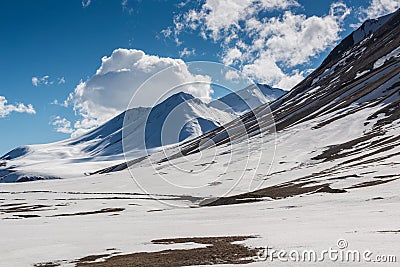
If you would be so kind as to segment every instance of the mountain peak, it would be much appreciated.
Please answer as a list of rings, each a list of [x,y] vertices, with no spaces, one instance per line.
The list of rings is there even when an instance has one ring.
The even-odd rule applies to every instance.
[[[382,26],[386,24],[393,19],[395,20],[399,17],[400,9],[395,12],[375,19],[370,19],[366,21],[357,29],[350,34],[339,43],[329,54],[322,63],[319,68],[325,67],[330,63],[342,57],[343,53],[352,49],[357,45],[361,45],[361,42],[373,33],[376,33]],[[395,27],[394,23],[391,27]]]
[[[370,19],[366,20],[360,27],[351,34],[354,43],[352,44],[357,44],[363,40],[367,37],[372,33],[374,32],[384,24],[391,18],[395,15],[396,11],[395,13],[388,14],[378,18]]]
[[[174,94],[165,100],[165,101],[172,100],[180,99],[185,101],[190,100],[195,98],[194,96],[188,93],[184,92],[179,92],[175,94]]]

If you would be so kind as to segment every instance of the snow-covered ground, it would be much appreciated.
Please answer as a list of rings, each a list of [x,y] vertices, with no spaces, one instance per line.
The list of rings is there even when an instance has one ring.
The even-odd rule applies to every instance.
[[[400,147],[400,59],[396,56],[386,60],[397,47],[392,43],[400,40],[399,27],[383,24],[384,29],[374,28],[375,41],[367,36],[353,46],[335,49],[326,62],[289,93],[272,103],[271,109],[264,105],[204,135],[153,149],[150,156],[123,164],[124,160],[112,154],[86,158],[82,151],[96,151],[104,137],[97,139],[98,133],[93,133],[83,142],[77,142],[75,151],[59,148],[62,146],[44,145],[35,152],[42,162],[29,161],[30,150],[22,148],[13,152],[2,171],[12,175],[19,168],[24,171],[44,168],[51,175],[61,174],[69,179],[48,180],[25,183],[0,184],[0,266],[25,266],[37,263],[50,262],[66,266],[75,264],[74,260],[90,255],[103,255],[107,257],[129,253],[198,248],[204,245],[191,242],[180,244],[157,244],[150,242],[155,239],[185,237],[258,236],[241,242],[260,251],[264,248],[299,252],[313,250],[319,255],[325,250],[358,251],[362,257],[359,262],[336,260],[335,264],[345,266],[365,266],[367,260],[377,260],[379,256],[391,256],[397,263],[380,263],[381,266],[395,266],[400,260],[398,252],[399,219]],[[267,262],[257,259],[248,266],[294,266],[299,265],[284,256],[282,261],[276,258]],[[301,262],[303,266],[317,265],[332,266],[332,260],[326,258],[320,263]],[[94,150],[81,148],[87,142],[94,142]],[[380,68],[373,68],[374,61],[385,58]],[[52,161],[51,155],[58,155],[66,161]],[[133,161],[138,155],[132,154],[127,159]],[[22,153],[25,157],[13,158]],[[364,251],[370,251],[365,259]],[[273,114],[276,124],[270,119]],[[120,165],[102,170],[115,164]]]
[[[305,249],[319,251],[337,247],[336,243],[338,239],[346,239],[350,249],[364,250],[369,249],[376,255],[398,255],[398,235],[395,231],[399,230],[398,220],[400,213],[398,206],[400,199],[397,191],[399,180],[376,186],[349,190],[341,194],[317,193],[277,200],[238,205],[194,208],[179,208],[168,206],[141,194],[127,171],[112,174],[60,180],[38,181],[33,183],[7,184],[2,185],[0,207],[2,211],[0,223],[1,266],[28,266],[34,263],[62,260],[71,261],[88,255],[107,254],[111,252],[126,253],[182,248],[182,245],[157,245],[149,242],[154,239],[177,237],[256,235],[260,237],[244,241],[247,246],[301,251]],[[172,204],[193,206],[195,201],[187,197],[163,196],[162,199],[168,199]],[[95,211],[109,208],[120,208],[125,210],[105,213],[59,217],[51,217],[56,215]],[[44,205],[31,211],[11,213],[3,212],[6,208],[42,205]],[[288,263],[277,261],[267,264],[288,266]],[[266,262],[257,262],[248,266],[265,266]],[[327,260],[317,265],[331,266],[332,262]],[[28,218],[16,217],[28,214],[39,216]],[[186,244],[184,248],[195,248],[196,244]],[[364,266],[365,262],[351,264],[357,266]],[[349,263],[340,263],[345,267]],[[8,204],[16,206],[3,206]]]
[[[259,238],[245,240],[245,244],[252,247],[267,247],[279,250],[314,250],[319,253],[330,248],[337,248],[336,242],[340,239],[345,239],[352,250],[370,250],[374,255],[397,255],[398,232],[399,200],[398,192],[399,180],[366,187],[353,187],[364,183],[384,179],[390,180],[399,176],[397,165],[400,160],[400,155],[384,160],[373,160],[355,167],[345,161],[361,156],[356,153],[346,158],[323,162],[312,159],[330,145],[344,143],[359,136],[371,126],[363,126],[363,118],[372,111],[366,109],[318,129],[311,129],[320,119],[305,125],[299,125],[276,134],[276,138],[255,136],[244,142],[218,147],[217,155],[215,149],[204,150],[200,157],[196,154],[152,166],[148,160],[133,168],[136,181],[132,178],[129,170],[69,179],[41,181],[30,183],[2,184],[0,198],[0,221],[1,249],[0,266],[27,266],[34,263],[54,261],[66,266],[75,259],[90,255],[117,253],[147,252],[181,248],[190,249],[200,246],[192,243],[164,245],[150,243],[154,239],[184,237],[255,235]],[[226,206],[200,207],[199,203],[205,199],[224,193],[231,195],[247,191],[253,177],[262,184],[263,188],[288,182],[297,183],[312,181],[311,185],[329,183],[331,188],[344,188],[347,192],[339,193],[312,192],[281,199],[266,198],[260,202]],[[363,151],[361,155],[371,154],[370,158],[375,159],[391,154],[399,154],[400,145],[390,150],[379,153],[372,147]],[[173,182],[188,182],[181,187],[160,182],[161,176]],[[281,262],[277,259],[267,264],[287,266],[288,262]],[[399,127],[391,127],[391,135],[399,135]],[[327,259],[317,265],[331,266],[333,262]],[[258,261],[248,266],[265,266],[266,262]],[[351,266],[364,266],[366,262],[362,261]],[[143,189],[152,192],[154,196],[144,194]],[[320,171],[332,169],[332,171],[321,175]],[[338,263],[348,267],[348,262]]]

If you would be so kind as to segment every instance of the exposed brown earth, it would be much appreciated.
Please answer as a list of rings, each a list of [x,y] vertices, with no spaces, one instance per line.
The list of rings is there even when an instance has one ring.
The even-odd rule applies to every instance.
[[[205,203],[199,205],[206,206],[217,206],[224,205],[239,204],[260,201],[264,198],[267,197],[274,199],[278,199],[285,198],[308,193],[317,192],[335,193],[339,193],[346,192],[343,190],[330,188],[328,184],[309,185],[312,183],[310,182],[304,182],[302,183],[287,183],[280,185],[273,186],[265,188],[251,192],[233,196],[226,197],[222,197],[212,202]]]
[[[13,213],[26,212],[37,211],[52,210],[47,208],[52,207],[48,205],[22,205],[16,204],[18,205],[9,204],[5,204],[9,206],[8,208],[4,208],[5,206],[0,207],[0,212],[7,213]]]
[[[383,230],[381,231],[377,231],[380,233],[392,233],[396,234],[400,233],[400,230]]]
[[[351,189],[367,187],[374,186],[390,182],[399,179],[397,178],[393,178],[395,179],[381,180],[370,181],[358,184],[352,186],[347,188],[347,189]]]
[[[108,213],[121,212],[125,210],[125,208],[105,208],[100,210],[81,212],[73,213],[69,213],[59,214],[48,216],[49,217],[58,217],[75,216],[90,215],[95,214]]]
[[[75,263],[77,267],[83,267],[87,266],[94,267],[140,267],[144,266],[161,267],[193,266],[202,265],[229,264],[247,264],[255,261],[255,257],[258,251],[257,249],[247,247],[241,244],[233,243],[255,237],[253,236],[226,236],[224,237],[199,237],[177,238],[153,240],[152,244],[162,244],[166,245],[184,243],[194,243],[206,245],[206,247],[187,249],[170,249],[154,252],[142,252],[120,255],[105,254],[99,255],[91,255],[68,263]],[[66,261],[53,261],[55,262],[38,263],[33,266],[38,267],[51,267],[58,266],[62,263],[66,263]],[[104,261],[93,262],[101,258]]]

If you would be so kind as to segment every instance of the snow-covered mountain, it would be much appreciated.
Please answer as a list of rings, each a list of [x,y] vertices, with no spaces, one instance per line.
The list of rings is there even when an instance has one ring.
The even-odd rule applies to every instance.
[[[212,101],[209,105],[221,110],[230,111],[228,110],[233,110],[233,112],[241,114],[247,112],[252,109],[256,108],[264,104],[269,103],[285,94],[286,91],[277,88],[273,88],[267,85],[261,84],[251,85],[243,89],[236,92],[231,93],[217,100]]]
[[[196,137],[213,130],[233,120],[252,107],[261,105],[273,100],[286,92],[279,89],[273,89],[267,86],[259,85],[233,92],[219,100],[215,100],[210,103],[205,103],[189,94],[181,92],[174,95],[152,108],[140,107],[127,110],[94,130],[79,137],[49,144],[31,145],[16,148],[0,158],[4,166],[0,170],[0,182],[27,181],[31,180],[68,177],[73,177],[77,175],[82,175],[82,168],[70,168],[68,173],[58,171],[58,168],[48,168],[48,160],[61,165],[72,164],[86,165],[85,171],[89,172],[115,161],[120,161],[124,159],[123,152],[128,150],[137,157],[144,156],[157,150],[161,147],[181,142]],[[126,145],[123,147],[123,137]]]
[[[326,192],[346,192],[350,189],[376,185],[393,181],[399,177],[398,167],[400,156],[400,10],[393,14],[376,20],[377,28],[359,42],[352,41],[360,30],[355,31],[341,42],[315,71],[288,93],[271,104],[261,106],[235,120],[204,135],[184,142],[174,151],[172,147],[170,153],[156,153],[150,156],[148,162],[163,164],[170,161],[179,162],[179,158],[194,154],[201,150],[203,155],[210,149],[217,149],[203,144],[212,142],[217,145],[219,158],[203,160],[215,162],[230,162],[230,166],[234,165],[229,158],[224,158],[225,153],[232,155],[241,154],[249,143],[255,145],[250,149],[254,154],[258,150],[273,156],[269,167],[266,159],[261,160],[266,167],[257,170],[255,175],[267,181],[268,187],[253,192],[220,199],[211,205],[238,203],[240,199],[250,199],[275,196],[277,188],[282,189],[296,187],[297,193],[319,190]],[[238,170],[247,164],[243,156],[235,162]],[[124,169],[124,164],[106,170],[106,172]],[[227,180],[219,179],[218,182],[229,184],[232,175],[228,175]],[[217,177],[224,177],[224,173],[218,173],[218,164],[214,164]],[[127,164],[133,169],[139,164]],[[243,188],[235,192],[246,192]],[[240,152],[235,152],[232,145]],[[140,166],[146,165],[141,161]]]
[[[21,172],[40,170],[49,173],[55,168],[66,177],[76,170],[91,172],[91,175],[68,179],[3,184],[0,198],[1,248],[0,266],[67,266],[71,265],[116,266],[173,264],[180,260],[181,265],[220,264],[229,263],[256,266],[286,266],[291,259],[295,265],[307,266],[318,260],[318,266],[332,266],[333,262],[348,266],[366,266],[365,262],[378,262],[386,266],[395,265],[398,250],[400,186],[400,10],[379,27],[355,44],[353,33],[337,46],[320,66],[290,92],[273,102],[271,106],[263,105],[201,136],[187,139],[177,144],[165,146],[165,151],[113,165],[110,156],[103,156],[107,161],[100,164],[92,161],[103,157],[79,158],[73,163],[69,159],[64,166],[48,157],[40,163],[30,160],[28,156],[6,161],[2,171]],[[113,131],[105,127],[82,138],[74,146],[79,154],[89,141],[95,144]],[[42,146],[43,158],[47,149],[52,155],[76,152],[50,144]],[[9,158],[36,152],[27,147],[13,151]],[[265,247],[286,253],[283,258],[275,257]],[[327,250],[339,252],[335,257],[324,257]],[[99,145],[88,154],[103,151]],[[241,244],[247,247],[245,256]],[[203,261],[185,261],[192,258]],[[110,167],[101,169],[105,163]],[[229,244],[237,245],[232,249]]]
[[[361,26],[350,35],[351,36],[353,40],[353,44],[357,44],[372,34],[390,19],[394,14],[393,13],[374,19],[369,19],[364,22]]]

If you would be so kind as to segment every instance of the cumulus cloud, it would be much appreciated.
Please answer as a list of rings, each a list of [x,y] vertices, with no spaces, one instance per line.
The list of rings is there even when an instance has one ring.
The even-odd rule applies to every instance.
[[[267,10],[284,9],[290,6],[299,6],[298,2],[294,0],[270,0],[266,1],[244,0],[207,0],[201,7],[199,11],[191,10],[181,17],[188,26],[193,29],[200,28],[203,33],[203,36],[211,37],[214,41],[221,39],[227,33],[240,28],[240,23],[248,18],[253,16],[261,10]]]
[[[117,49],[108,57],[103,57],[101,65],[95,75],[85,81],[81,81],[76,87],[74,91],[68,98],[68,103],[72,105],[74,109],[82,118],[74,124],[74,128],[81,133],[90,130],[113,117],[126,109],[131,98],[134,97],[129,107],[148,106],[152,106],[179,91],[185,91],[206,101],[211,99],[212,90],[210,86],[211,78],[207,76],[197,75],[191,73],[187,64],[180,59],[166,58],[147,54],[141,50],[129,49]],[[144,82],[149,78],[156,74],[150,81]],[[176,87],[183,84],[189,85],[182,87]]]
[[[51,122],[50,124],[54,126],[56,131],[62,133],[70,134],[74,131],[71,126],[71,122],[69,121],[65,118],[61,118],[60,116],[56,116]]]
[[[8,102],[5,96],[0,96],[0,118],[3,118],[9,115],[10,113],[15,112],[19,113],[36,114],[36,112],[32,105],[30,104],[26,105],[21,103],[16,103],[15,105],[11,104],[7,104]]]
[[[365,21],[363,20],[375,18],[391,13],[395,12],[396,10],[400,8],[400,1],[398,0],[373,0],[369,2],[369,6],[365,8],[361,8],[361,12],[360,21]]]
[[[300,4],[293,0],[276,0],[266,1],[244,0],[219,0],[208,0],[198,8],[192,9],[183,14],[176,15],[174,19],[174,30],[168,30],[168,34],[177,36],[185,30],[192,32],[197,32],[205,39],[220,42],[223,50],[221,59],[224,64],[241,69],[244,73],[257,81],[290,90],[295,84],[303,79],[303,73],[295,69],[310,62],[310,59],[329,48],[334,46],[340,38],[339,34],[343,29],[343,21],[350,13],[351,9],[341,2],[334,2],[324,16],[309,16],[294,13],[291,8]],[[265,16],[266,12],[272,16]]]
[[[229,81],[237,81],[240,77],[240,76],[237,71],[231,70],[227,70],[229,71],[226,71],[225,75],[225,79]]]
[[[223,58],[223,63],[227,65],[232,65],[237,62],[241,60],[240,59],[242,56],[242,52],[236,47],[232,48],[227,49]]]

